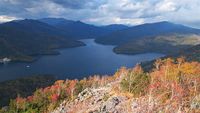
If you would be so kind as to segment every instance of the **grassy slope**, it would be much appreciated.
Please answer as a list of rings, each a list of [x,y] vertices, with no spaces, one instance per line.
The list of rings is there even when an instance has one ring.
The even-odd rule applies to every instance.
[[[192,35],[194,34],[188,35],[172,34],[170,35],[165,35],[153,37],[146,38],[142,38],[137,40],[134,40],[122,45],[118,46],[115,49],[114,47],[114,52],[120,54],[135,54],[149,52],[155,52],[167,54],[174,54],[181,50],[183,50],[187,48],[191,47],[195,45],[200,44],[200,36],[198,35]]]

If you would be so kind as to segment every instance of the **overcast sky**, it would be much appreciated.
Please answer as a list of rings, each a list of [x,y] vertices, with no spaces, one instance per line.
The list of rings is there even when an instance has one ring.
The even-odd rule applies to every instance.
[[[64,18],[74,20],[80,20],[84,22],[98,25],[113,24],[124,24],[135,25],[145,23],[155,22],[162,21],[169,21],[179,23],[196,27],[200,28],[200,0],[0,0],[0,22],[9,21],[15,19],[20,19],[29,18],[34,19],[48,17],[53,17]]]

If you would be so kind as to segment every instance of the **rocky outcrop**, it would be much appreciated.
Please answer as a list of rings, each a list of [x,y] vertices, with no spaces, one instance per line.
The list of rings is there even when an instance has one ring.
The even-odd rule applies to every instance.
[[[51,113],[66,113],[70,112],[77,113],[75,112],[79,113],[92,112],[100,109],[101,105],[103,105],[105,96],[110,92],[111,88],[109,87],[102,87],[97,89],[93,88],[87,88],[81,92],[75,100],[71,102],[68,102],[68,103],[65,101],[54,111]]]
[[[200,95],[196,96],[192,101],[191,104],[191,108],[194,109],[199,109],[200,111]]]
[[[89,88],[87,88],[80,93],[75,101],[77,102],[81,102],[84,101],[84,100],[89,98],[93,96],[94,94],[93,90]]]
[[[53,113],[109,113],[125,113],[127,109],[126,108],[128,100],[128,98],[127,97],[122,95],[118,95],[114,92],[112,90],[112,86],[115,86],[115,83],[111,83],[103,87],[95,88],[87,88],[80,93],[79,93],[77,98],[73,101],[70,102],[64,101],[63,102],[59,107],[52,112]],[[116,84],[118,84],[117,82]]]

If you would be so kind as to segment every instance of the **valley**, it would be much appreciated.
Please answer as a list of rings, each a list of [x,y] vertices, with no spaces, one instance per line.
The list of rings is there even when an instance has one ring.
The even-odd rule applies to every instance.
[[[153,79],[164,80],[162,85],[167,85],[172,86],[175,82],[179,85],[187,85],[193,89],[194,87],[187,84],[192,84],[193,78],[189,78],[185,75],[191,74],[198,81],[200,54],[200,30],[182,25],[166,22],[149,23],[136,26],[128,26],[119,24],[115,24],[104,26],[96,26],[77,21],[68,20],[61,18],[45,18],[36,20],[30,19],[18,20],[0,24],[0,75],[3,75],[0,80],[0,85],[1,99],[0,104],[3,108],[0,111],[4,113],[11,112],[16,110],[20,113],[32,111],[37,112],[51,112],[56,113],[69,111],[72,112],[94,111],[103,112],[112,112],[116,111],[121,112],[145,112],[137,106],[145,106],[146,106],[151,90],[145,90],[155,84],[161,84]],[[158,111],[164,111],[162,104],[158,104],[152,108],[148,108],[145,110]],[[181,76],[188,80],[185,84],[177,80],[182,72]],[[165,94],[165,87],[161,85],[162,90],[156,87],[154,90]],[[193,96],[181,96],[185,98],[198,98],[195,92]],[[167,96],[163,95],[163,99],[175,98],[173,95]],[[194,107],[184,107],[184,109],[190,109],[194,111],[199,111]],[[174,102],[168,103],[158,100],[159,103],[163,103],[170,106]],[[165,75],[170,78],[162,78],[155,73],[161,73],[158,75]],[[177,106],[169,111],[178,110],[179,102]],[[125,105],[129,105],[127,110],[123,109]],[[153,98],[157,98],[157,93],[155,93]],[[85,106],[85,103],[88,103],[92,106]],[[139,96],[139,100],[132,100]],[[143,100],[146,100],[140,105],[138,104]],[[170,87],[169,91],[173,90],[177,90]],[[185,91],[184,87],[178,87]],[[166,71],[166,66],[170,69]],[[193,91],[199,92],[197,89]],[[165,74],[169,71],[171,73]],[[4,108],[3,106],[10,106]],[[193,105],[193,103],[188,104]],[[75,109],[77,107],[80,109]]]
[[[67,79],[65,78],[72,79],[82,79],[82,78],[97,74],[105,75],[106,74],[112,74],[116,71],[122,66],[131,67],[140,62],[153,60],[154,59],[164,56],[164,54],[154,53],[149,53],[133,55],[129,56],[130,55],[120,55],[116,54],[112,51],[114,47],[115,46],[107,46],[98,44],[94,42],[94,39],[85,39],[80,41],[83,42],[87,45],[85,46],[84,46],[73,48],[58,49],[59,55],[42,55],[37,57],[35,61],[31,62],[10,62],[6,64],[1,64],[0,67],[0,75],[8,75],[6,76],[1,77],[0,81],[4,81],[12,79],[20,78],[25,76],[41,74],[51,74],[56,75],[57,78],[62,79]]]
[[[200,113],[200,12],[200,0],[114,0],[0,0],[0,113]]]

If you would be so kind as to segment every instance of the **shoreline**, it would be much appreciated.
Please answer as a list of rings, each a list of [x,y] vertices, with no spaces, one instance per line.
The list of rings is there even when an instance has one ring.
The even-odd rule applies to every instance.
[[[10,61],[5,63],[17,63],[15,62],[20,63],[31,63],[38,60],[39,58],[45,56],[49,56],[60,55],[60,51],[59,50],[65,49],[69,49],[74,48],[83,47],[87,45],[83,42],[81,41],[79,41],[83,43],[82,44],[69,47],[63,47],[55,48],[50,51],[45,52],[47,53],[43,52],[45,53],[40,53],[28,55],[23,57],[24,56],[18,56],[21,58],[16,58],[16,56],[12,57],[4,57],[10,59]],[[4,63],[5,62],[1,62],[0,60],[0,65],[3,65]],[[25,58],[26,57],[28,58]]]

